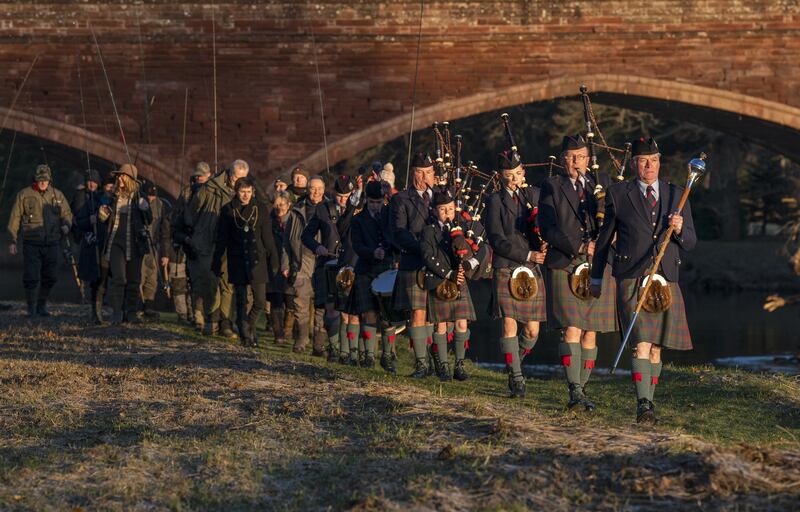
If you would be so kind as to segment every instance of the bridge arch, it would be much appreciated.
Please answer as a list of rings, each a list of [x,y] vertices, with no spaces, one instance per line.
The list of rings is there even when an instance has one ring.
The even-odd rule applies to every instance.
[[[91,154],[119,165],[129,161],[124,145],[120,142],[73,125],[17,110],[0,108],[0,119],[6,119],[5,126],[7,130],[14,131],[61,144],[82,151],[87,151]],[[129,145],[130,157],[135,159],[141,177],[152,181],[174,197],[178,197],[180,185],[180,176],[174,171],[174,165],[168,165],[164,162]]]
[[[568,76],[544,79],[460,98],[451,99],[417,109],[415,115],[415,131],[428,126],[437,121],[451,121],[482,113],[523,104],[550,100],[577,95],[579,84],[586,84],[595,99],[605,97],[615,104],[649,111],[648,104],[656,104],[656,110],[664,110],[664,105],[679,104],[688,107],[688,112],[697,117],[698,124],[705,124],[724,132],[731,129],[730,123],[746,119],[753,121],[746,126],[736,122],[738,130],[744,128],[742,135],[753,139],[800,162],[800,148],[796,147],[796,138],[800,129],[800,109],[784,104],[744,94],[691,84],[686,82],[640,77],[632,75],[597,74],[590,77]],[[352,157],[362,151],[407,134],[410,124],[410,112],[367,127],[328,144],[328,155],[331,165]],[[294,164],[316,171],[325,169],[326,155],[323,147]]]

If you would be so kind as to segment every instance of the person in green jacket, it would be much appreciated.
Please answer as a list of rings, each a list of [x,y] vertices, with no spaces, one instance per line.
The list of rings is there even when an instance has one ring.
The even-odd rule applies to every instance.
[[[187,234],[184,241],[195,255],[195,261],[190,267],[190,277],[192,284],[203,298],[205,325],[202,333],[209,335],[219,333],[226,337],[235,339],[236,335],[232,328],[232,309],[233,289],[226,279],[220,279],[210,272],[220,212],[234,197],[234,187],[237,180],[247,176],[249,172],[249,165],[243,160],[235,160],[227,170],[210,179],[194,193],[191,201],[184,212],[184,223]],[[221,267],[221,275],[227,275],[227,259],[224,257]]]
[[[33,185],[20,191],[17,195],[10,214],[8,226],[11,242],[9,249],[10,255],[15,256],[18,252],[18,240],[22,239],[22,253],[24,262],[23,279],[28,315],[49,316],[46,305],[49,294],[56,281],[60,244],[62,237],[69,234],[72,221],[72,213],[63,193],[51,185],[52,173],[49,166],[43,164],[36,167]]]

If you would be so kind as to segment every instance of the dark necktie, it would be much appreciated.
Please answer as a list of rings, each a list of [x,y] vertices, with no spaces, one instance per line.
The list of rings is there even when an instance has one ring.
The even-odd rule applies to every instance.
[[[656,198],[654,190],[652,186],[648,185],[646,189],[646,200],[649,205],[651,210],[654,210],[657,203],[657,198]]]
[[[584,202],[585,196],[585,191],[584,186],[581,179],[577,178],[575,183],[576,189],[580,202]]]
[[[423,192],[422,197],[424,203],[426,207],[430,207],[430,197],[427,190]]]

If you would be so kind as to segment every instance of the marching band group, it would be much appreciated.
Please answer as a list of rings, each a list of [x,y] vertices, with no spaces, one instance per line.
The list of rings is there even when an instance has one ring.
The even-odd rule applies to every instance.
[[[440,159],[420,151],[411,159],[408,189],[396,191],[390,165],[377,167],[362,175],[336,177],[331,195],[326,194],[326,180],[298,168],[265,191],[249,175],[249,164],[239,159],[217,176],[201,161],[174,208],[158,198],[152,185],[141,187],[135,165],[122,165],[105,184],[96,172],[87,173],[85,196],[72,212],[63,195],[52,186],[49,167],[37,167],[33,185],[18,193],[8,225],[14,255],[21,240],[25,261],[24,284],[29,315],[47,315],[46,302],[54,281],[59,239],[71,230],[78,232],[81,248],[77,275],[90,286],[93,321],[102,323],[104,299],[112,309],[111,323],[135,322],[152,313],[156,282],[169,287],[179,318],[195,324],[206,335],[238,336],[243,344],[257,346],[256,326],[263,311],[278,341],[294,338],[294,351],[303,352],[312,338],[314,353],[340,363],[373,367],[377,358],[386,372],[396,373],[396,335],[404,329],[414,356],[414,378],[469,379],[464,363],[470,340],[470,325],[477,317],[468,282],[488,278],[493,285],[489,314],[502,322],[498,345],[506,365],[510,397],[524,397],[527,388],[521,365],[536,345],[542,321],[562,333],[558,349],[568,386],[570,410],[593,411],[597,405],[588,398],[586,387],[597,359],[596,334],[629,329],[638,422],[656,422],[653,396],[661,374],[661,348],[692,349],[678,278],[682,251],[689,251],[697,243],[689,205],[677,207],[683,189],[659,178],[660,152],[653,138],[633,141],[628,166],[634,178],[616,183],[593,168],[591,132],[563,137],[560,155],[561,174],[550,176],[539,187],[526,184],[524,166],[514,145],[497,155],[497,172],[486,176],[483,188],[469,188],[461,164],[443,166]]]

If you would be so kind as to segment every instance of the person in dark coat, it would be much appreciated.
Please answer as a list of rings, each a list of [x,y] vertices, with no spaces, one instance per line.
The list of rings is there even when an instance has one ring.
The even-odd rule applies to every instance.
[[[117,325],[126,320],[138,324],[141,320],[137,314],[141,309],[139,290],[142,257],[149,251],[146,230],[152,219],[148,201],[139,194],[138,170],[131,164],[125,164],[111,174],[115,175],[114,196],[109,205],[101,205],[98,215],[100,222],[106,223],[108,232],[102,252],[102,257],[108,265],[110,278],[108,288],[109,302],[112,308],[112,324]]]
[[[316,265],[313,276],[315,308],[325,307],[323,323],[328,342],[327,359],[332,362],[338,359],[341,325],[351,323],[350,315],[342,312],[344,305],[341,295],[346,299],[347,294],[339,293],[335,277],[338,270],[344,267],[353,267],[356,259],[350,239],[350,225],[357,206],[349,200],[356,186],[350,176],[342,175],[337,178],[334,184],[335,197],[324,201],[316,207],[315,213],[307,223],[301,236],[302,244],[316,254]],[[321,340],[317,339],[319,331],[315,331],[314,352],[321,352]]]
[[[395,329],[388,318],[384,318],[377,298],[372,291],[372,281],[381,274],[392,267],[394,250],[390,240],[389,211],[381,185],[373,181],[366,184],[366,207],[353,218],[351,232],[352,247],[358,258],[354,268],[355,280],[351,289],[346,310],[355,321],[348,324],[346,330],[346,339],[341,342],[340,361],[343,365],[348,362],[347,354],[349,349],[349,361],[351,365],[358,365],[359,335],[364,345],[364,366],[371,366],[375,355],[378,328],[381,332],[382,350],[380,364],[389,373],[396,374]],[[360,327],[357,318],[360,314]]]
[[[269,208],[256,197],[254,182],[249,178],[240,178],[235,185],[235,197],[221,209],[211,270],[218,277],[222,275],[223,256],[227,253],[227,280],[234,288],[239,336],[243,345],[257,346],[256,324],[265,307],[269,255],[267,251],[273,247],[272,236],[268,220]],[[247,312],[248,288],[252,290],[252,307]]]
[[[501,349],[506,361],[511,397],[523,397],[525,393],[525,382],[521,368],[522,359],[533,349],[538,337],[540,322],[546,321],[545,292],[542,273],[539,267],[544,262],[548,247],[540,237],[537,223],[538,205],[540,192],[538,188],[526,185],[524,171],[518,155],[514,152],[506,152],[498,154],[498,164],[502,187],[488,198],[485,211],[485,226],[489,243],[493,250],[494,282],[492,300],[492,313],[495,318],[501,318],[503,322],[502,328]],[[511,281],[513,273],[517,269],[530,271],[535,278],[538,286],[535,295],[526,300],[516,298],[511,292]],[[522,333],[518,334],[518,323],[523,325]]]
[[[420,246],[420,237],[423,229],[431,220],[431,205],[435,175],[433,162],[429,154],[417,153],[412,159],[412,187],[394,195],[391,199],[392,239],[400,254],[399,270],[395,284],[393,299],[393,309],[400,311],[410,311],[409,334],[415,357],[415,378],[423,378],[429,374],[429,358],[428,347],[432,342],[433,326],[426,320],[427,292],[417,284],[417,273],[424,266]]]
[[[435,220],[433,224],[427,226],[422,233],[421,250],[425,267],[425,287],[429,291],[428,302],[428,318],[434,324],[433,349],[437,372],[441,381],[450,381],[448,349],[448,324],[454,324],[454,345],[456,356],[453,376],[458,380],[464,380],[468,378],[464,368],[464,359],[469,336],[468,329],[468,322],[477,319],[466,280],[467,271],[479,267],[479,262],[475,257],[477,245],[467,241],[465,234],[468,228],[462,217],[456,214],[456,206],[454,196],[447,190],[435,191],[432,204]],[[458,296],[450,300],[442,298],[437,294],[437,287],[445,285],[448,280],[458,288]]]
[[[287,190],[275,191],[275,197],[270,215],[270,225],[275,249],[275,253],[271,252],[268,261],[269,282],[268,287],[268,299],[270,303],[270,315],[276,342],[280,344],[286,342],[287,334],[291,336],[294,325],[294,315],[287,309],[287,302],[292,299],[287,294],[289,287],[287,279],[281,271],[281,255],[284,250],[283,243],[287,221],[293,205],[292,199],[293,195]]]
[[[662,278],[671,298],[671,305],[652,312],[642,309],[630,336],[630,344],[635,347],[632,362],[632,373],[637,399],[637,422],[656,423],[656,419],[653,397],[662,369],[661,349],[692,350],[692,342],[686,318],[684,303],[679,285],[680,251],[691,251],[697,242],[689,201],[681,212],[676,211],[684,188],[659,179],[660,163],[660,152],[655,140],[641,138],[632,144],[631,170],[638,176],[635,180],[611,185],[606,194],[605,219],[596,244],[592,270],[592,294],[598,298],[603,291],[603,278],[612,243],[616,237],[616,252],[613,259],[612,270],[617,286],[617,306],[622,327],[629,326],[636,308],[644,276],[649,275],[666,231],[671,225],[674,229],[657,272]]]
[[[582,133],[562,138],[561,162],[567,174],[554,176],[543,182],[539,215],[539,223],[543,238],[549,243],[549,251],[545,260],[549,327],[562,330],[559,348],[560,363],[564,368],[569,390],[567,409],[593,411],[596,405],[586,397],[585,389],[597,357],[596,332],[612,332],[618,329],[615,301],[615,286],[609,272],[605,274],[603,286],[604,292],[598,300],[592,297],[579,298],[573,292],[570,281],[575,270],[592,259],[599,226],[598,215],[599,203],[593,191],[597,185],[595,178],[599,179],[603,191],[608,188],[610,181],[607,175],[587,172],[590,162],[589,149]]]
[[[101,206],[111,204],[113,198],[113,185],[114,179],[112,175],[108,179],[112,187],[105,187],[92,193],[83,200],[81,208],[75,212],[75,227],[80,236],[80,251],[78,261],[78,277],[89,284],[91,311],[91,321],[98,326],[103,323],[102,309],[108,278],[108,262],[101,255],[101,250],[105,245],[107,233],[107,224],[98,222],[98,214]]]

